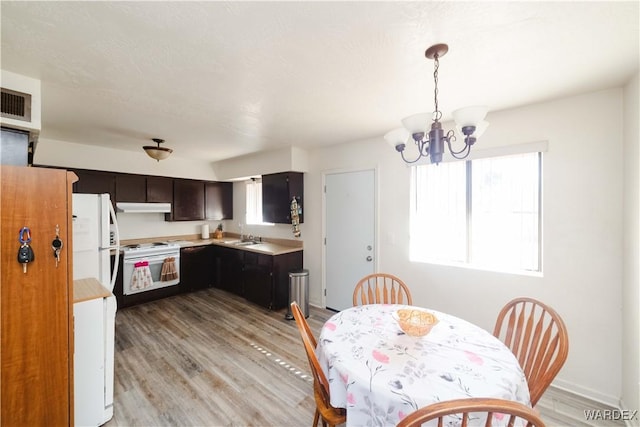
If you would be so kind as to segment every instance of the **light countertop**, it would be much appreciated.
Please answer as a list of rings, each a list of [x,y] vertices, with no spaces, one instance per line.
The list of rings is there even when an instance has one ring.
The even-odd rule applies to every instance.
[[[227,235],[220,239],[208,238],[210,239],[202,239],[200,235],[187,235],[185,236],[172,236],[168,237],[126,240],[121,241],[121,245],[145,243],[159,241],[166,241],[172,243],[178,243],[181,248],[186,248],[210,245],[222,246],[235,249],[275,256],[288,253],[303,251],[303,246],[302,241],[297,240],[275,239],[264,239],[261,243],[245,246],[239,246],[233,243],[239,242],[239,236],[235,235]]]
[[[74,280],[73,285],[74,289],[73,302],[77,303],[94,299],[107,297],[113,294],[102,285],[96,278],[85,278]]]

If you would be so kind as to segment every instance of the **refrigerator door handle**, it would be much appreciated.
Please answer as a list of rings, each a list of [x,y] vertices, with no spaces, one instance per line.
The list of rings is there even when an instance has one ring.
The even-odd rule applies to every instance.
[[[109,209],[112,222],[113,222],[114,228],[115,245],[114,245],[113,249],[117,250],[116,251],[115,259],[113,271],[111,275],[111,284],[110,282],[111,289],[114,289],[114,286],[116,279],[119,266],[119,261],[120,257],[119,255],[120,243],[119,230],[115,211],[111,202],[109,202]]]

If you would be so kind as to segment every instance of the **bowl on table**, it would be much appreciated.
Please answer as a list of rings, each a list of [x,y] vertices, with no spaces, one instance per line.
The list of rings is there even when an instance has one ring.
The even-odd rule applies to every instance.
[[[429,333],[433,327],[439,322],[436,316],[428,312],[414,309],[399,309],[393,313],[393,317],[398,323],[403,332],[410,336],[423,336]]]

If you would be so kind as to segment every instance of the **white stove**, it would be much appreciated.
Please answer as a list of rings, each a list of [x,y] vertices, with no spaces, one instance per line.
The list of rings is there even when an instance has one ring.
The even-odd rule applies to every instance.
[[[180,244],[173,242],[154,242],[122,246],[123,254],[123,295],[129,295],[149,291],[179,284],[180,258]]]
[[[165,255],[171,256],[179,252],[180,247],[177,243],[163,242],[153,242],[149,243],[135,244],[122,246],[124,257],[126,259],[149,256],[150,255]]]

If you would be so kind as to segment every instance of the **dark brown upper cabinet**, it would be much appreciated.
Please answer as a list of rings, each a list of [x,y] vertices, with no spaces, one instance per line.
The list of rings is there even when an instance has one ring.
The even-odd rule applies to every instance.
[[[116,190],[116,202],[146,202],[147,182],[147,177],[143,175],[127,174],[115,174]]]
[[[70,169],[76,173],[79,179],[73,186],[73,193],[90,193],[94,194],[109,193],[115,209],[116,202],[161,203],[172,203],[172,212],[165,215],[165,220],[172,221],[223,220],[233,218],[233,184],[229,182],[220,182],[122,173],[80,169]]]
[[[115,177],[115,173],[111,172],[80,169],[72,169],[74,173],[78,176],[78,180],[73,185],[73,193],[100,194],[109,193],[111,201],[115,209],[116,184]]]
[[[205,217],[209,220],[214,220],[233,219],[233,184],[230,182],[205,182]]]
[[[205,219],[205,182],[196,180],[173,178],[173,202],[171,214],[166,214],[170,220],[174,221],[201,220]]]
[[[280,173],[262,175],[262,193],[263,221],[274,223],[291,223],[291,213],[290,209],[292,200],[295,196],[300,209],[299,218],[299,222],[302,223],[304,218],[302,213],[303,201],[303,173],[297,172],[284,172]]]
[[[173,178],[156,176],[148,176],[146,179],[146,201],[156,203],[169,203],[173,202]]]

